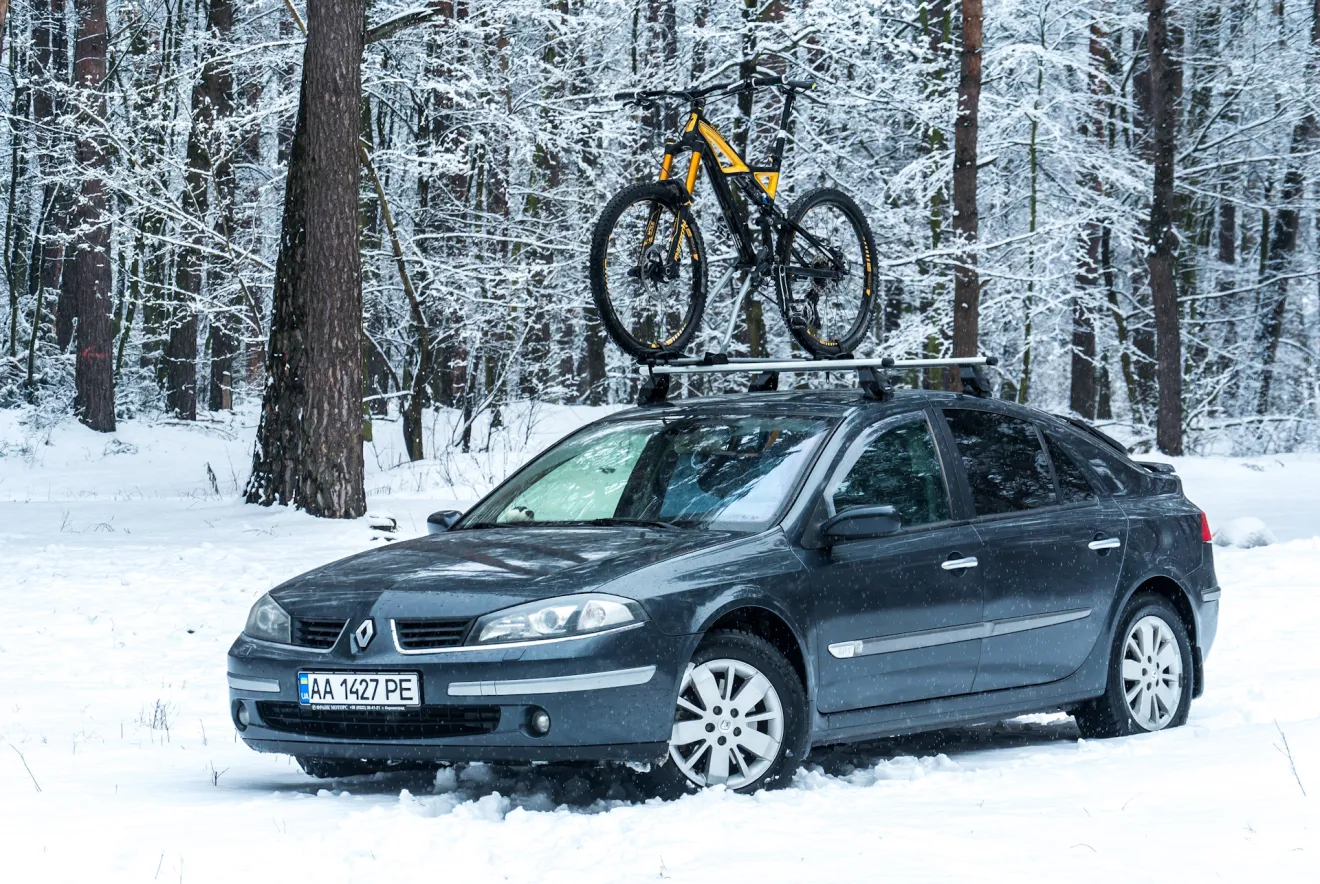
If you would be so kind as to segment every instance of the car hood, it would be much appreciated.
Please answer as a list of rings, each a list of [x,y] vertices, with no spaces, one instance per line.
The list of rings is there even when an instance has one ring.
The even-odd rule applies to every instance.
[[[615,527],[528,527],[461,530],[409,540],[355,555],[300,575],[272,590],[271,596],[296,617],[345,616],[377,606],[378,599],[392,611],[412,616],[473,617],[526,601],[589,591],[649,565],[742,536],[732,532],[623,526]],[[643,598],[645,586],[629,587],[631,596]]]

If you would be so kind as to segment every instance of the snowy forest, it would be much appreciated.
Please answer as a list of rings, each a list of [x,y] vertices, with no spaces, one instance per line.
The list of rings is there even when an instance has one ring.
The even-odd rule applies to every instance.
[[[688,87],[770,73],[816,79],[818,101],[797,103],[781,192],[831,184],[851,192],[866,211],[879,244],[881,285],[874,332],[857,355],[940,356],[955,352],[955,303],[972,312],[972,349],[999,357],[995,394],[1113,428],[1139,450],[1252,454],[1311,447],[1320,439],[1320,131],[1317,126],[1320,2],[1291,0],[829,0],[443,0],[37,0],[0,0],[8,149],[4,150],[6,313],[0,333],[0,405],[113,430],[115,420],[145,415],[187,420],[265,399],[256,473],[278,476],[279,409],[277,377],[341,397],[353,433],[372,433],[371,418],[399,414],[409,456],[422,459],[421,410],[455,408],[463,428],[517,400],[601,404],[635,400],[639,370],[602,335],[586,283],[587,240],[601,206],[626,183],[653,177],[679,118],[639,111],[611,98],[619,89]],[[288,173],[337,106],[359,142],[336,141],[354,210],[329,248],[301,232],[323,221],[317,180]],[[764,156],[775,134],[779,98],[772,91],[712,104],[708,111],[744,155]],[[788,354],[791,338],[769,302],[747,302],[734,345],[742,355]],[[330,338],[347,371],[270,372],[270,360],[332,360],[308,325],[339,323]],[[732,302],[715,291],[695,353],[710,347]],[[278,269],[303,265],[310,298],[282,300]],[[714,222],[702,226],[716,266],[729,245]],[[298,499],[292,495],[253,479],[249,500]],[[343,501],[309,509],[360,514],[362,505]],[[461,428],[449,445],[475,444]]]

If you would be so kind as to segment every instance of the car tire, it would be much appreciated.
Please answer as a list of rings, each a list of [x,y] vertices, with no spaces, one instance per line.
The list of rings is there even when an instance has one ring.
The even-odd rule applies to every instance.
[[[359,759],[296,756],[295,759],[306,774],[317,779],[332,779],[376,773],[384,769],[384,763],[375,764]]]
[[[1183,620],[1168,600],[1155,594],[1138,594],[1129,601],[1120,617],[1111,649],[1105,693],[1073,711],[1081,736],[1088,738],[1107,738],[1140,734],[1181,726],[1187,720],[1193,693],[1193,662],[1189,637]]]
[[[801,679],[784,655],[769,642],[754,634],[736,630],[716,630],[705,636],[680,680],[669,753],[664,761],[651,767],[649,787],[658,796],[670,798],[722,783],[732,791],[747,793],[786,786],[805,757],[809,735],[806,695]]]

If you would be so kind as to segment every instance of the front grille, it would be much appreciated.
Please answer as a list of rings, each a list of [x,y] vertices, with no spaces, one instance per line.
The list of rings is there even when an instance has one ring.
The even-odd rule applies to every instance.
[[[333,648],[347,621],[346,619],[295,619],[292,639],[295,645],[322,650]]]
[[[426,618],[428,619],[402,619],[394,621],[399,647],[404,650],[426,650],[456,646],[462,644],[471,622],[467,619]]]
[[[424,706],[406,709],[357,710],[347,709],[316,709],[289,702],[258,701],[256,705],[260,717],[267,727],[273,730],[315,737],[331,737],[373,740],[395,740],[452,737],[490,733],[499,726],[500,706]]]

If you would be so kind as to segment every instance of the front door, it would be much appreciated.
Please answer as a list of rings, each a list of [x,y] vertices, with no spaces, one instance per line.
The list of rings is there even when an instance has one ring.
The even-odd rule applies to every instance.
[[[973,522],[982,544],[981,575],[983,580],[985,632],[974,688],[977,692],[1050,682],[1066,677],[1078,669],[1098,639],[1121,572],[1127,517],[1112,500],[1098,495],[1080,466],[1032,422],[993,411],[961,408],[944,410],[970,489],[976,516]]]
[[[818,588],[817,607],[818,710],[828,713],[965,693],[972,687],[978,659],[981,612],[980,578],[976,567],[981,545],[973,528],[953,520],[947,483],[926,413],[919,412],[886,420],[865,431],[849,449],[826,488],[823,508],[827,517],[854,506],[893,505],[903,523],[895,536],[846,542],[815,554],[811,578]]]

